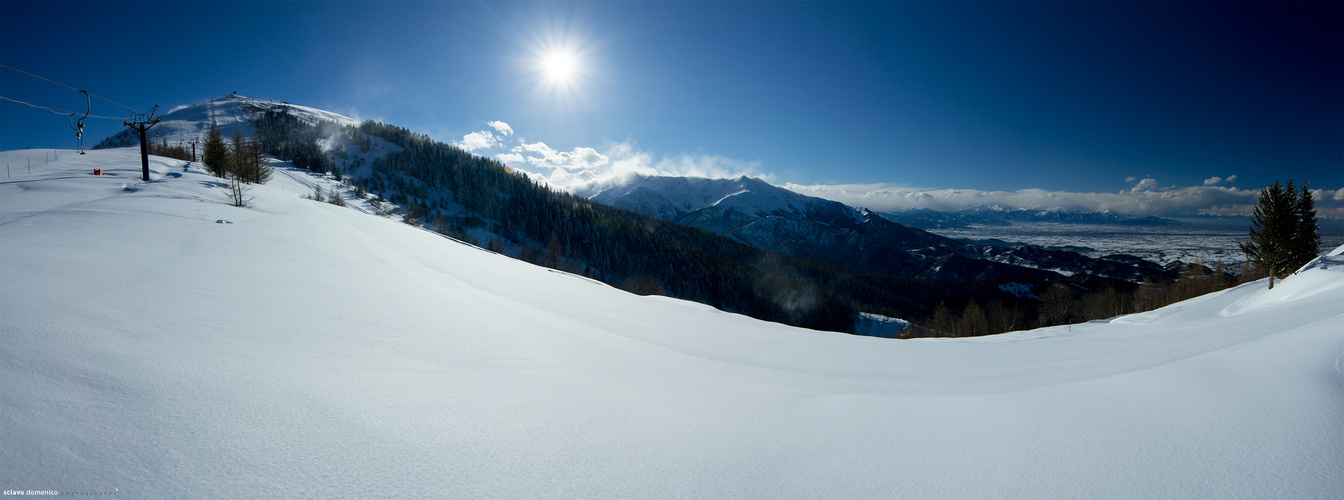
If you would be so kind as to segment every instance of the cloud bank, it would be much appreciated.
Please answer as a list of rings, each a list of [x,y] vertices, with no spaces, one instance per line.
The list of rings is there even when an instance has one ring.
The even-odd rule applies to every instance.
[[[608,142],[598,148],[581,146],[561,151],[541,141],[529,142],[516,134],[510,125],[500,120],[486,123],[495,131],[483,130],[467,134],[453,145],[469,151],[493,157],[503,163],[553,187],[572,191],[594,182],[602,182],[630,174],[719,178],[734,178],[742,176],[760,177],[769,181],[774,177],[762,171],[760,162],[738,160],[717,155],[700,153],[683,153],[660,156],[641,149],[634,141]],[[491,150],[504,151],[491,154]]]
[[[1080,192],[1027,189],[1012,191],[912,187],[889,184],[863,184],[805,185],[788,183],[781,186],[802,194],[828,199],[881,212],[920,209],[951,211],[983,205],[1033,209],[1061,208],[1084,211],[1109,211],[1137,215],[1250,215],[1258,201],[1258,189],[1243,189],[1226,185],[1236,181],[1236,175],[1210,177],[1197,186],[1164,186],[1154,177],[1129,177],[1125,180],[1135,184],[1117,192]],[[567,150],[558,150],[541,141],[529,142],[517,135],[511,126],[501,120],[486,123],[494,130],[482,130],[465,135],[456,145],[466,150],[492,157],[507,165],[555,188],[575,192],[631,174],[717,178],[756,177],[774,183],[774,176],[763,171],[760,161],[746,161],[705,153],[681,153],[659,156],[641,149],[634,141],[608,142],[599,147],[577,147]],[[1313,190],[1319,216],[1344,219],[1344,189],[1334,190]]]

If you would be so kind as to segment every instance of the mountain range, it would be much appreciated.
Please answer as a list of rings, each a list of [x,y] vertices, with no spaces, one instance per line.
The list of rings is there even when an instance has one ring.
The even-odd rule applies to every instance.
[[[671,222],[701,228],[762,249],[847,268],[919,278],[958,281],[1001,278],[1043,280],[1058,279],[1061,275],[1088,274],[1132,281],[1174,278],[1171,271],[1151,262],[1124,255],[1092,258],[1076,252],[1019,245],[972,244],[951,239],[891,221],[883,214],[801,194],[752,178],[721,179],[631,175],[586,185],[574,190],[575,195]]]

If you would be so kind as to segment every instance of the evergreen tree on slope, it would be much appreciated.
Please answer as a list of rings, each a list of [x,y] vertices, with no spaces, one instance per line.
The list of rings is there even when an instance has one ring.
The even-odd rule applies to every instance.
[[[1250,240],[1239,245],[1250,262],[1270,275],[1269,288],[1273,287],[1275,278],[1281,279],[1316,257],[1321,242],[1315,217],[1314,197],[1304,184],[1300,197],[1291,179],[1286,187],[1277,181],[1274,185],[1262,188],[1249,232]]]
[[[1304,180],[1300,194],[1297,198],[1295,206],[1295,214],[1297,221],[1297,229],[1293,240],[1291,261],[1293,269],[1297,269],[1318,257],[1322,243],[1316,218],[1316,211],[1314,205],[1314,195],[1309,189],[1309,182]]]
[[[227,147],[217,126],[212,123],[204,142],[204,149],[202,157],[202,162],[211,174],[221,178],[225,176],[229,169],[229,152]]]

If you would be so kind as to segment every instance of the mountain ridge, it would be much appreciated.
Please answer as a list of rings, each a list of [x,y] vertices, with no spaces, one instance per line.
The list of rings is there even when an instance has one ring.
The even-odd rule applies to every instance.
[[[311,107],[291,104],[287,102],[247,97],[233,93],[228,95],[201,103],[178,106],[160,116],[160,122],[151,129],[153,142],[166,141],[172,145],[203,141],[211,123],[219,127],[223,135],[230,136],[236,128],[245,138],[254,134],[252,122],[267,111],[284,111],[311,125],[317,125],[324,121],[332,122],[340,126],[358,126],[360,122],[342,114]],[[138,136],[128,129],[100,141],[93,149],[102,149],[114,147],[123,147],[138,144]]]
[[[961,242],[888,220],[884,214],[798,193],[755,178],[717,179],[664,176],[628,175],[572,190],[576,195],[671,222],[698,227],[756,247],[842,267],[921,278],[966,281],[978,279],[1009,278],[1048,280],[1079,273],[1133,281],[1174,278],[1174,273],[1156,264],[1121,257],[1096,259],[1072,251],[1015,245],[990,245]]]

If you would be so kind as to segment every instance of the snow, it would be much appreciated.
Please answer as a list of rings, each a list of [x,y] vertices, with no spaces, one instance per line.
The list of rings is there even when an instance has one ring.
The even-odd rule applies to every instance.
[[[1344,259],[1338,251],[1273,287],[1259,281],[1136,316],[980,338],[892,340],[795,329],[664,297],[639,297],[577,276],[546,270],[387,219],[301,198],[301,172],[290,171],[253,190],[251,208],[229,207],[226,190],[194,164],[153,157],[151,182],[140,182],[138,155],[130,148],[71,153],[30,173],[16,167],[0,189],[0,489],[111,492],[133,498],[286,497],[957,497],[1072,498],[1231,497],[1338,498],[1344,495],[1344,309]],[[0,152],[0,161],[16,165],[46,150]]]
[[[315,125],[321,121],[330,121],[343,126],[359,126],[359,121],[340,114],[315,108],[275,101],[230,94],[230,95],[203,103],[176,107],[161,117],[161,122],[150,129],[152,141],[157,143],[164,138],[171,145],[197,140],[203,140],[212,121],[218,126],[226,138],[230,137],[234,128],[238,128],[245,137],[251,137],[253,130],[251,122],[264,112],[272,110],[288,112],[304,122]],[[331,146],[329,138],[325,146]]]
[[[752,219],[782,214],[804,220],[809,210],[844,206],[838,203],[805,196],[769,184],[761,180],[743,176],[736,179],[714,179],[691,177],[648,176],[630,175],[602,182],[565,187],[569,192],[600,202],[626,208],[637,208],[646,215],[661,214],[683,214],[714,206],[722,212],[736,211]],[[862,222],[863,216],[856,210],[846,208],[855,222]]]

